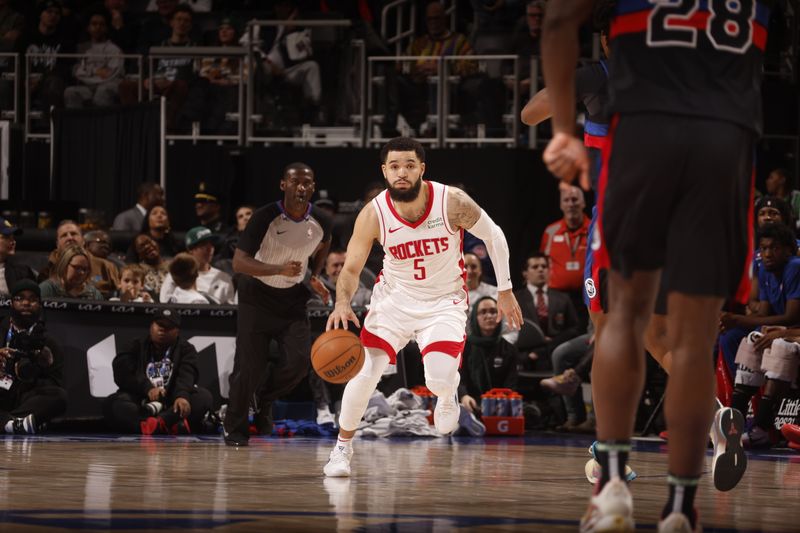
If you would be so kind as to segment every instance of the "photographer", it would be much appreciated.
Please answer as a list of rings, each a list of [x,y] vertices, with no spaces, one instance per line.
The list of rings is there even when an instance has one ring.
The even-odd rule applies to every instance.
[[[63,355],[55,340],[46,335],[42,315],[40,288],[33,280],[25,279],[15,283],[11,289],[11,316],[0,323],[0,331],[3,341],[0,351],[0,426],[6,433],[23,434],[35,434],[48,421],[66,411],[67,394],[62,385]]]
[[[113,362],[114,381],[119,386],[119,390],[107,398],[104,405],[104,415],[109,425],[118,431],[148,435],[157,434],[187,434],[200,429],[204,415],[212,408],[213,400],[210,392],[196,385],[198,378],[198,354],[193,346],[179,337],[180,317],[173,309],[161,308],[154,316],[147,337],[134,340],[127,349],[118,353]]]

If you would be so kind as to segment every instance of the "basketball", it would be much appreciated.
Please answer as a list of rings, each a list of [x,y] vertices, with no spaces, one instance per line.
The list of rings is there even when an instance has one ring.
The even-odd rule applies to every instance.
[[[316,373],[325,381],[339,384],[349,382],[360,370],[364,364],[365,353],[358,337],[352,332],[342,329],[334,329],[323,333],[317,338],[312,347],[311,354],[311,362]]]

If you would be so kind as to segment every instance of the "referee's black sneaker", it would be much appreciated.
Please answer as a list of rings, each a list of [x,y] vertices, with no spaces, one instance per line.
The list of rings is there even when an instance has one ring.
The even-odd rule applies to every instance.
[[[234,431],[229,433],[223,428],[223,432],[224,440],[226,445],[231,446],[241,447],[248,446],[249,442],[249,437],[238,431]]]

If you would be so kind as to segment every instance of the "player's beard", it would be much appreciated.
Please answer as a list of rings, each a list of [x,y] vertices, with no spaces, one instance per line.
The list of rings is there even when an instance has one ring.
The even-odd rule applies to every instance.
[[[422,177],[420,177],[412,187],[406,190],[402,190],[394,189],[386,179],[387,188],[391,199],[396,202],[408,203],[414,201],[418,196],[421,190]]]

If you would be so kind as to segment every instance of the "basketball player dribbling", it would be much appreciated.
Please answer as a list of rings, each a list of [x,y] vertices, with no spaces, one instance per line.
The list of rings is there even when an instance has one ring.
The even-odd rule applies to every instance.
[[[600,172],[603,166],[602,151],[607,144],[610,118],[608,114],[608,59],[610,55],[609,42],[610,28],[618,0],[596,0],[593,7],[592,20],[595,27],[600,33],[600,45],[605,59],[579,67],[575,72],[575,97],[585,106],[584,142],[590,162],[589,171],[592,189],[597,191]],[[607,276],[609,267],[608,253],[603,249],[603,239],[593,239],[593,235],[601,229],[597,205],[593,209],[589,233],[590,245],[587,249],[584,276],[584,297],[594,329],[595,339],[599,338],[605,325],[608,308]],[[736,486],[744,474],[747,464],[740,439],[731,442],[721,437],[717,429],[730,420],[742,425],[743,415],[732,407],[722,407],[717,398],[711,407],[716,413],[709,433],[715,451],[712,463],[712,475],[716,489],[723,491],[730,490]],[[661,283],[652,316],[644,333],[644,348],[662,367],[669,375],[672,356],[667,346],[666,331],[667,304],[664,284]],[[544,88],[537,93],[525,107],[521,114],[522,121],[528,125],[534,126],[553,116],[549,99],[548,88]],[[588,480],[594,484],[600,475],[600,464],[593,457],[587,464],[585,469]],[[627,466],[625,477],[629,482],[637,476],[632,469]],[[590,448],[592,456],[596,456],[597,441]],[[739,461],[728,461],[731,454],[738,455]]]
[[[507,241],[500,227],[462,190],[422,179],[426,169],[424,147],[412,138],[395,138],[381,149],[381,168],[388,188],[362,209],[356,220],[353,234],[348,244],[346,260],[337,282],[335,306],[327,322],[327,329],[346,327],[348,320],[361,327],[350,305],[373,242],[380,242],[385,252],[382,272],[378,276],[360,336],[366,353],[363,369],[347,385],[343,395],[339,420],[340,433],[323,472],[330,477],[347,477],[351,474],[352,441],[369,399],[388,364],[394,364],[397,352],[414,339],[422,353],[426,385],[438,398],[434,414],[435,428],[444,435],[457,430],[460,410],[456,396],[459,379],[458,369],[464,344],[468,305],[462,249],[462,234],[465,229],[485,242],[498,280],[498,322],[505,317],[511,329],[518,329],[522,323],[521,310],[512,292]]]
[[[643,383],[643,336],[652,312],[662,273],[668,297],[668,342],[672,356],[665,411],[670,437],[667,502],[657,529],[662,532],[701,531],[694,500],[704,463],[705,429],[711,424],[711,411],[700,407],[711,404],[714,394],[712,352],[723,301],[733,295],[746,300],[748,293],[746,269],[752,242],[748,212],[752,205],[752,160],[755,139],[761,131],[760,85],[770,2],[751,0],[680,0],[657,2],[618,0],[610,35],[609,95],[612,118],[600,176],[599,205],[602,240],[610,260],[608,316],[592,369],[601,475],[580,526],[583,532],[634,530],[632,497],[623,479],[636,410]],[[575,137],[573,65],[578,53],[577,29],[592,7],[592,0],[554,0],[549,3],[543,37],[544,74],[551,91],[554,135],[543,155],[552,173],[569,182],[579,173],[583,187],[588,188],[589,162],[583,143]],[[741,420],[730,419],[719,429],[730,443],[741,438]]]

